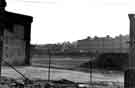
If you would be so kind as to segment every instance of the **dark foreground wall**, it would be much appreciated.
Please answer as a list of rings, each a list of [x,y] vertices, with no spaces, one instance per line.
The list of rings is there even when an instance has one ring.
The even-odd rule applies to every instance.
[[[0,38],[1,38],[0,45],[1,45],[0,52],[1,53],[0,56],[2,59],[10,63],[10,64],[17,65],[30,65],[30,41],[31,37],[30,39],[31,27],[32,17],[24,15],[8,12],[4,10],[0,11],[0,35],[1,33]]]

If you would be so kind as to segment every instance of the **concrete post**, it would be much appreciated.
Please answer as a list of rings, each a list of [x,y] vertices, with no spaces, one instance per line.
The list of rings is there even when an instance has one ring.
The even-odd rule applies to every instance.
[[[3,28],[0,24],[0,82],[1,80],[1,71],[2,73],[1,69],[2,61],[3,49]]]
[[[129,54],[128,65],[125,71],[124,87],[125,88],[135,88],[135,14],[129,14],[130,26],[130,37],[129,50]]]

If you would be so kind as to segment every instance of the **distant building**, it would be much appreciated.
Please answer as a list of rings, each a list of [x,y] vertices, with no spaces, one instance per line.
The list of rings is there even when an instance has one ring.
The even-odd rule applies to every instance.
[[[82,40],[78,40],[77,45],[77,49],[78,47],[80,51],[84,51],[97,52],[128,52],[128,50],[129,44],[128,46],[129,37],[128,35],[124,36],[120,35],[121,36],[117,36],[114,38],[109,37],[111,36],[101,37],[96,37],[92,38],[88,37],[88,38]]]
[[[10,64],[19,65],[27,65],[25,64],[29,65],[30,63],[30,43],[31,37],[30,39],[31,29],[31,25],[33,18],[31,16],[21,15],[23,14],[18,14],[6,11],[5,12],[6,1],[4,0],[0,0],[0,58],[1,58],[10,63]]]

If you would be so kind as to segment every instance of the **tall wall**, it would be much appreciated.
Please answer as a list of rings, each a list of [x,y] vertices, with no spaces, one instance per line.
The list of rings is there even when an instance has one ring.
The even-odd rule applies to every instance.
[[[5,10],[6,5],[6,1],[4,0],[0,1],[0,60],[1,62],[1,58],[10,63],[10,64],[19,65],[27,64],[28,66],[30,63],[30,40],[31,24],[33,20],[33,17],[21,14],[13,13],[14,12],[9,12]]]

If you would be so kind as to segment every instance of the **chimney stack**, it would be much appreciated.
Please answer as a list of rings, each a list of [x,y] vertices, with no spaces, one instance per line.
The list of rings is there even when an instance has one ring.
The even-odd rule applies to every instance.
[[[0,8],[6,9],[5,8],[7,4],[5,0],[0,0]]]

